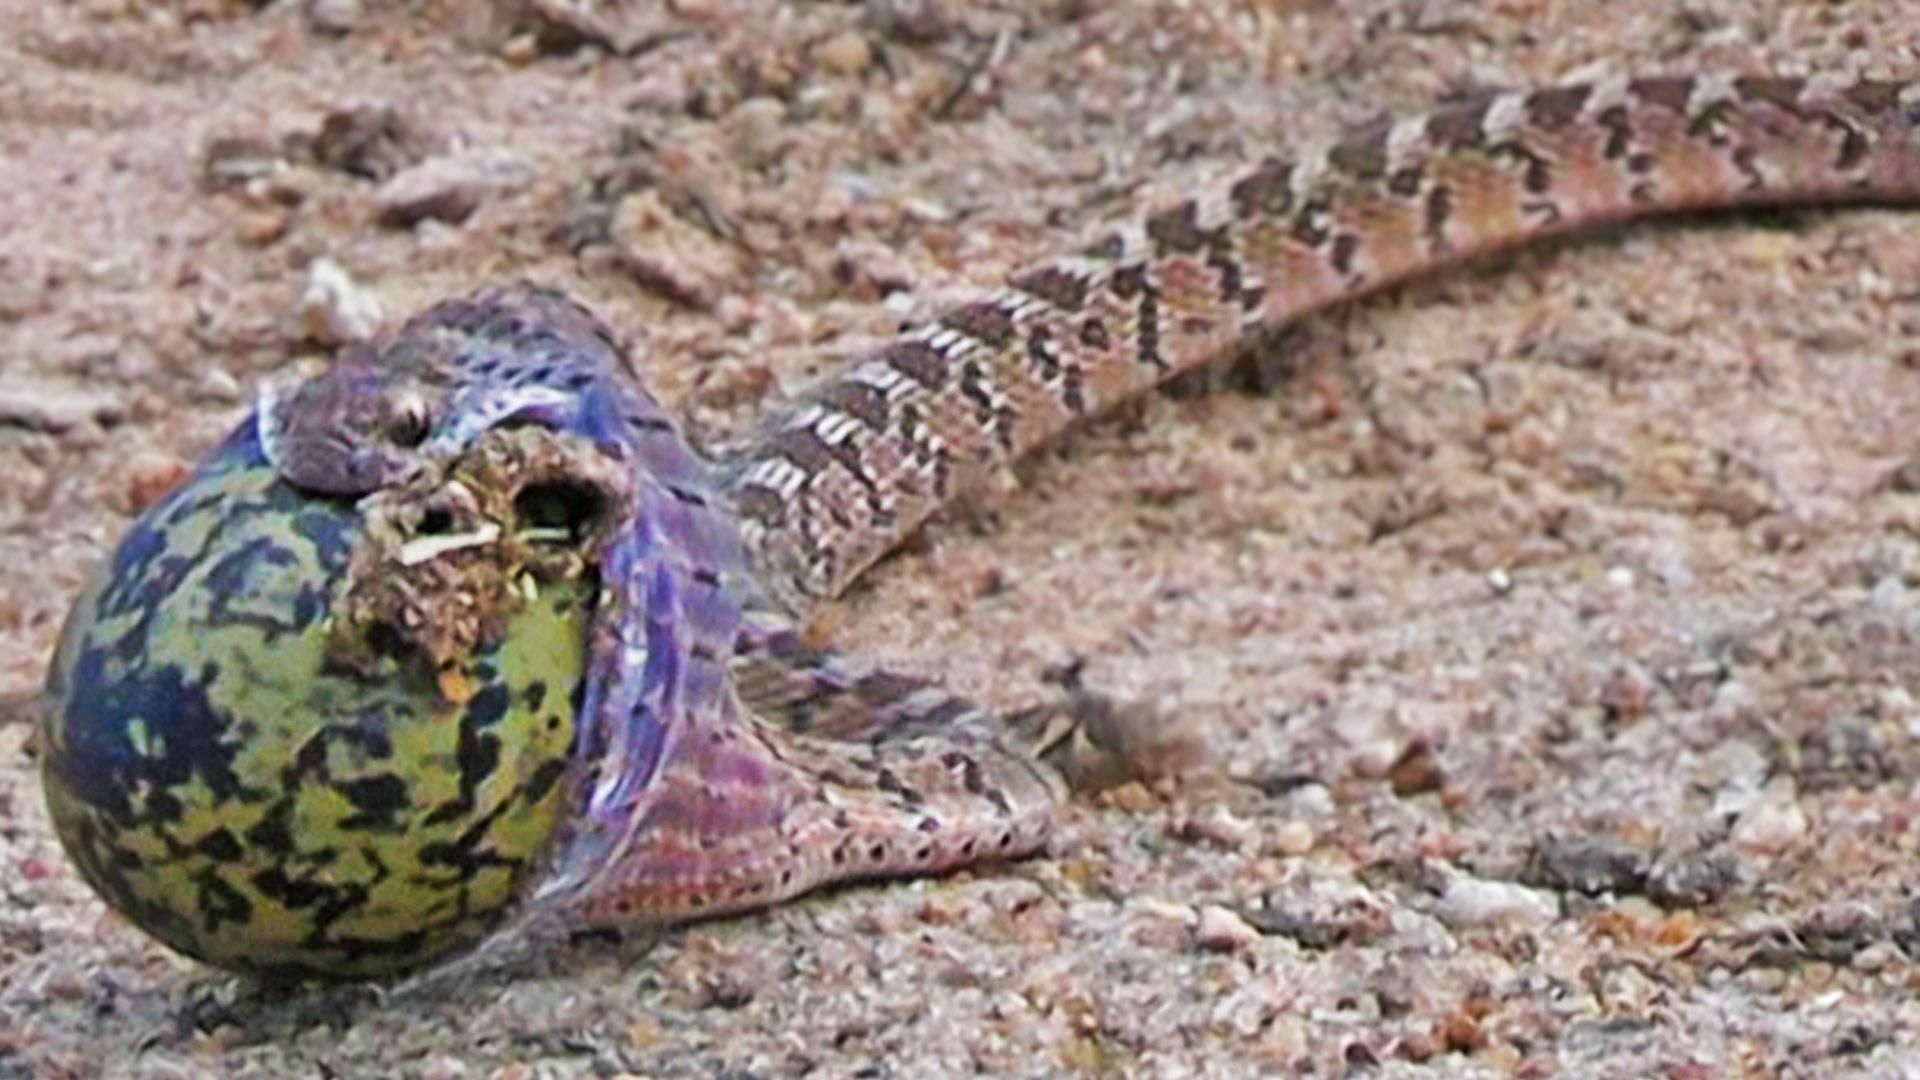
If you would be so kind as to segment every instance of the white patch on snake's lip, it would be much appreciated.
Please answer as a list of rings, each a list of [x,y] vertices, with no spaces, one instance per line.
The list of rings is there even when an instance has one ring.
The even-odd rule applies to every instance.
[[[268,462],[278,470],[284,466],[286,458],[280,436],[285,427],[279,412],[290,386],[278,385],[272,382],[266,382],[257,389],[254,396],[254,413],[255,435]]]
[[[448,552],[492,543],[500,537],[500,527],[494,523],[487,523],[472,531],[458,534],[440,535],[417,538],[401,546],[396,555],[396,559],[402,566],[411,567],[433,559]]]

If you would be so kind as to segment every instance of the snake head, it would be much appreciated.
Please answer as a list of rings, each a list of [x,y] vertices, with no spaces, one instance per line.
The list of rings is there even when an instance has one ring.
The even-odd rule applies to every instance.
[[[259,405],[259,436],[277,476],[308,492],[340,496],[363,496],[402,481],[416,465],[464,453],[482,434],[500,427],[537,426],[580,434],[612,448],[626,438],[617,404],[624,399],[617,372],[624,362],[606,327],[561,294],[522,283],[442,302],[388,336],[344,354],[320,375],[286,388],[262,393]]]
[[[323,373],[287,389],[263,391],[259,404],[259,434],[267,456],[279,476],[306,491],[329,495],[364,495],[398,480],[436,427],[435,395],[427,387],[382,367],[369,353],[344,356]]]

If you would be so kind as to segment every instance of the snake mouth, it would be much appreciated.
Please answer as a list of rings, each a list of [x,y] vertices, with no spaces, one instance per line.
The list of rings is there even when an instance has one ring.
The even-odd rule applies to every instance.
[[[473,495],[456,481],[450,484],[441,501],[426,506],[419,515],[411,537],[394,550],[393,559],[402,566],[413,567],[465,550],[488,547],[509,535],[514,543],[555,553],[583,549],[615,524],[608,517],[613,500],[609,493],[584,480],[561,477],[526,483],[513,494],[509,522],[482,519],[474,522]]]
[[[605,530],[612,500],[601,487],[582,479],[561,476],[528,483],[514,495],[512,506],[520,537],[529,543],[576,547]]]
[[[635,481],[626,465],[581,438],[531,425],[487,431],[463,454],[423,468],[398,485],[382,489],[359,503],[363,528],[355,545],[344,590],[336,606],[331,658],[341,668],[375,677],[393,665],[422,665],[450,699],[474,681],[463,676],[498,641],[513,617],[558,585],[598,586],[599,563],[635,506]]]

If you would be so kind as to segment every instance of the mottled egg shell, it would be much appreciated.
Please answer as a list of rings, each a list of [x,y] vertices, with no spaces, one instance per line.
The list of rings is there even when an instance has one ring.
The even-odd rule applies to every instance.
[[[359,522],[351,505],[304,495],[272,477],[249,422],[216,451],[187,484],[143,513],[94,576],[69,617],[49,678],[42,719],[44,788],[57,834],[88,882],[118,911],[173,948],[212,964],[268,975],[381,976],[416,968],[485,935],[521,891],[561,818],[589,603],[584,586],[553,587],[525,607],[501,641],[466,668],[471,699],[450,703],[423,671],[393,663],[372,679],[335,670],[325,662],[328,610],[342,589]]]

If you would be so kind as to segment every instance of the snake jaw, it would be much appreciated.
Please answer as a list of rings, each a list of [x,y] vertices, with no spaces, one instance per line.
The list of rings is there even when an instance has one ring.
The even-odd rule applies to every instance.
[[[344,358],[321,375],[287,386],[268,386],[256,396],[256,422],[261,448],[277,474],[299,488],[322,496],[361,496],[401,481],[416,466],[420,456],[394,441],[395,408],[412,418],[423,396],[416,391],[387,386],[387,379],[369,357],[355,355]]]

